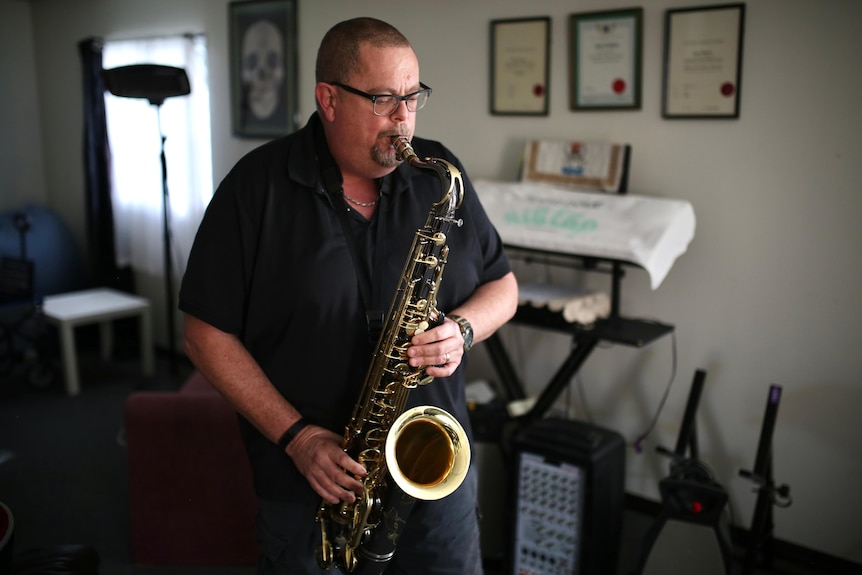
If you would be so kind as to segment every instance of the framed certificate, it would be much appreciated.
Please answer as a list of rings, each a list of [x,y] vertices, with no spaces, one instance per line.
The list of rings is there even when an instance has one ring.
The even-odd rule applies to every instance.
[[[570,54],[571,70],[570,109],[575,110],[608,110],[641,109],[641,80],[642,8],[573,14],[570,19]]]
[[[548,88],[549,84],[550,17],[536,17],[536,18],[502,20],[491,21],[491,67],[490,90],[490,113],[498,115],[547,115],[549,110]]]
[[[728,4],[681,9],[671,9],[666,12],[664,62],[664,78],[662,115],[666,118],[739,118],[745,4]]]

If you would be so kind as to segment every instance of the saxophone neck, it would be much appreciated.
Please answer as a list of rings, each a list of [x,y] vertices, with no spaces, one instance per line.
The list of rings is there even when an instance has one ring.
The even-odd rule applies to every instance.
[[[443,192],[443,198],[435,205],[440,206],[448,204],[448,212],[452,213],[459,207],[463,198],[464,190],[462,176],[460,170],[448,161],[438,158],[430,158],[420,159],[413,148],[409,140],[404,136],[393,136],[392,142],[396,150],[398,159],[408,163],[417,168],[435,172],[440,180]]]

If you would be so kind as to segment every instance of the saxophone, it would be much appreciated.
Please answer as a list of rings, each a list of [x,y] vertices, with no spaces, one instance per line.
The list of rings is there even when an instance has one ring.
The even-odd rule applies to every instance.
[[[344,434],[342,449],[366,467],[362,493],[351,503],[321,503],[315,519],[321,529],[321,542],[315,553],[322,569],[338,568],[347,573],[374,575],[382,573],[393,556],[408,515],[416,500],[437,500],[449,495],[463,482],[470,460],[470,449],[464,429],[450,413],[433,406],[421,406],[404,411],[409,391],[434,379],[421,367],[410,367],[406,354],[412,336],[443,322],[443,315],[436,307],[436,297],[449,252],[445,236],[452,224],[462,225],[462,220],[454,220],[454,213],[461,203],[464,191],[460,170],[447,161],[434,158],[419,159],[406,137],[396,137],[393,143],[399,158],[418,168],[434,171],[441,181],[443,196],[432,208],[423,227],[417,231],[367,373],[360,396]]]

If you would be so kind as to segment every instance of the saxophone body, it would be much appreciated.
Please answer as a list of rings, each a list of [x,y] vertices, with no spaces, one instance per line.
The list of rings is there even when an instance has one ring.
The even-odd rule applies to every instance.
[[[369,367],[360,396],[345,430],[342,446],[350,456],[366,467],[367,475],[361,479],[364,491],[351,503],[322,503],[315,518],[321,530],[321,541],[317,551],[318,564],[325,569],[335,567],[350,574],[375,575],[383,572],[394,554],[398,539],[415,500],[439,500],[452,492],[463,482],[469,466],[470,450],[465,431],[452,414],[433,406],[421,406],[404,411],[410,390],[433,381],[422,367],[411,367],[406,359],[411,337],[443,322],[443,315],[436,307],[436,298],[449,252],[445,237],[451,225],[462,225],[453,217],[463,198],[463,181],[459,170],[447,161],[433,158],[419,159],[407,138],[393,139],[399,158],[418,168],[433,171],[441,180],[442,198],[433,205],[426,222],[416,233]]]

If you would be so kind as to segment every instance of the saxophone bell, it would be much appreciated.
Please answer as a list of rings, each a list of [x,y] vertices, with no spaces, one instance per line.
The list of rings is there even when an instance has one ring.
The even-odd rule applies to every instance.
[[[393,423],[386,442],[385,450],[388,469],[393,480],[405,493],[419,500],[438,500],[454,492],[466,477],[471,457],[470,449],[465,430],[451,414],[439,407],[424,405],[403,412]]]

